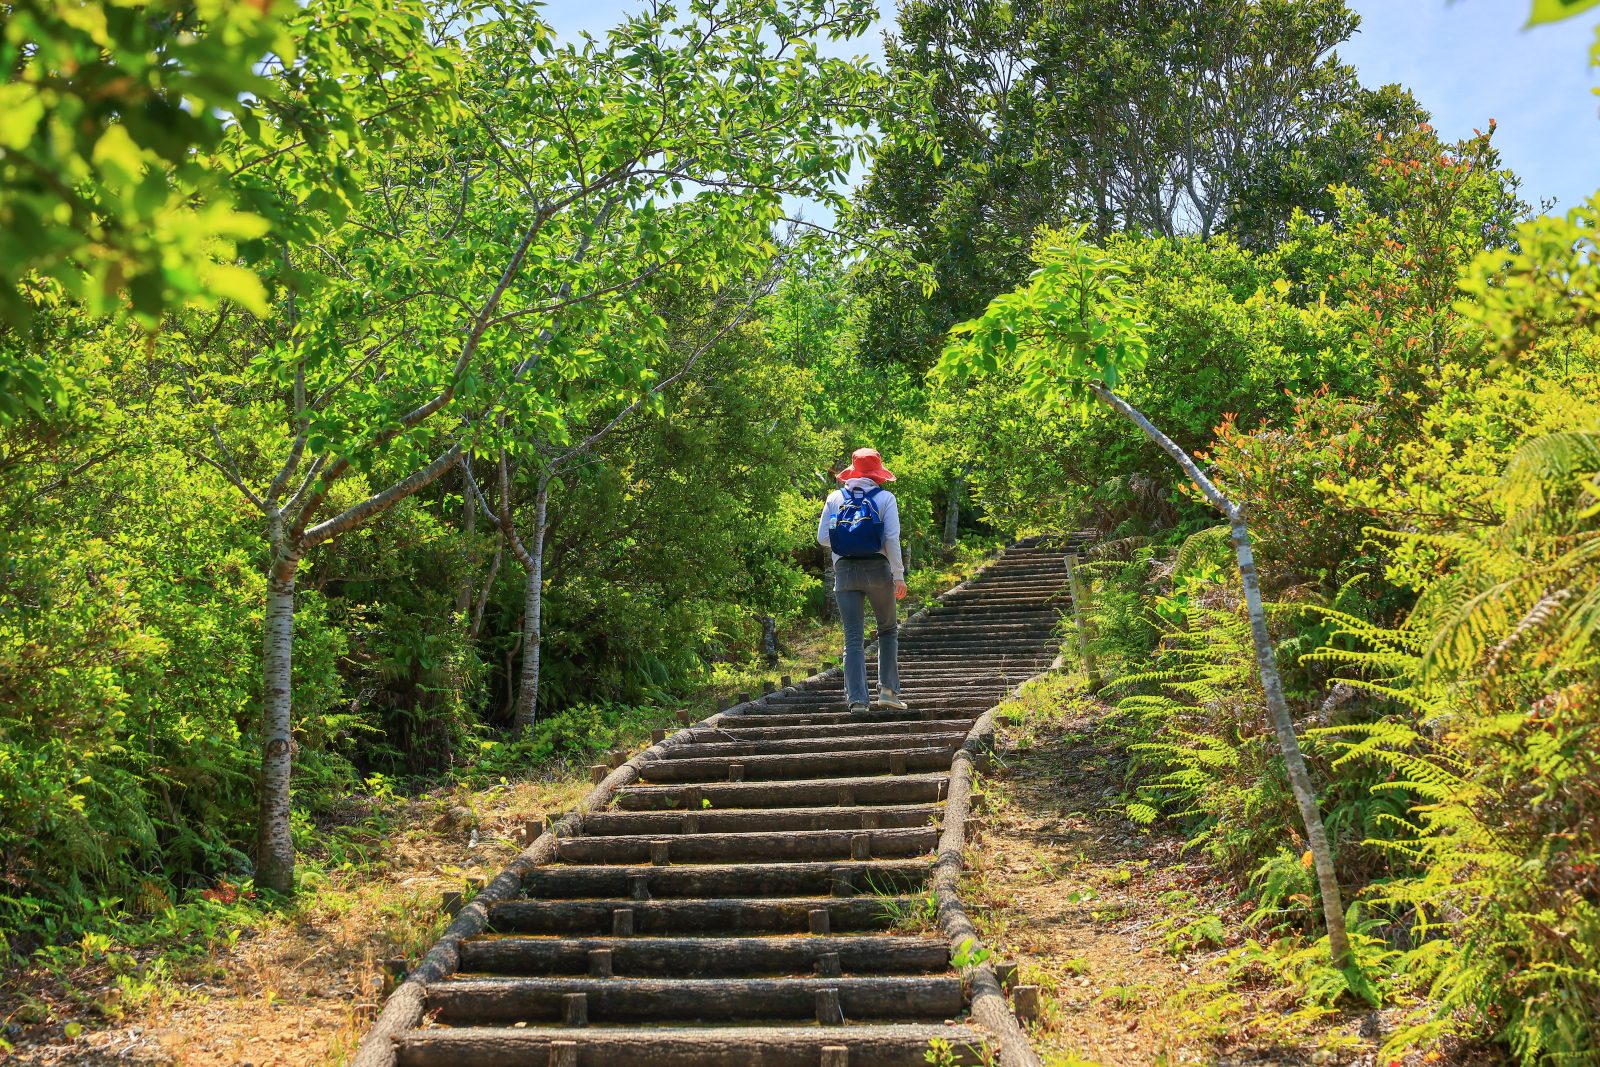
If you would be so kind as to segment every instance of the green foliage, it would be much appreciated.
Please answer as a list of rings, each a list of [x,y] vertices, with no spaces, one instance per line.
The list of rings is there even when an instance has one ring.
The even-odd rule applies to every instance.
[[[397,130],[427,128],[447,102],[442,93],[453,81],[452,57],[433,42],[424,7],[409,0],[331,0],[324,2],[185,0],[72,4],[20,0],[7,4],[0,58],[7,79],[0,89],[0,398],[0,421],[40,412],[46,396],[57,402],[83,370],[70,355],[42,344],[32,320],[57,313],[63,295],[93,316],[131,314],[150,328],[170,309],[234,301],[259,314],[269,305],[262,274],[273,274],[285,240],[306,240],[325,211],[344,214],[363,191],[352,156],[391,142]]]
[[[9,882],[21,892],[7,926],[66,900],[81,902],[100,892],[125,893],[163,871],[219,873],[241,869],[240,842],[252,800],[250,762],[245,744],[256,683],[252,662],[259,640],[260,577],[248,550],[254,534],[239,520],[223,487],[171,464],[172,456],[157,455],[138,465],[101,465],[54,489],[60,469],[13,468],[0,507],[6,520],[0,546],[7,563],[0,582],[0,701],[5,710],[0,761],[0,848]],[[325,628],[325,607],[314,600],[301,617],[302,682],[308,711],[317,716],[329,707],[340,637]]]
[[[1487,329],[1498,354],[1506,358],[1537,359],[1542,365],[1564,360],[1566,349],[1592,350],[1594,321],[1600,313],[1600,268],[1596,262],[1596,229],[1600,224],[1600,198],[1599,194],[1561,217],[1544,216],[1524,221],[1514,229],[1514,244],[1480,250],[1461,280],[1461,287],[1471,298],[1461,302],[1458,311]]]
[[[1341,969],[1330,964],[1325,937],[1317,942],[1288,937],[1266,946],[1252,938],[1228,957],[1234,972],[1245,977],[1258,970],[1272,973],[1298,987],[1306,1011],[1328,1011],[1340,1005],[1341,1001],[1361,1003],[1375,1008],[1405,991],[1406,981],[1397,966],[1402,956],[1384,939],[1384,921],[1378,917],[1362,914],[1358,904],[1352,904],[1347,914],[1347,927],[1355,962],[1351,967]]]
[[[1327,279],[1336,244],[1332,228],[1306,226],[1293,241],[1270,252],[1251,252],[1221,238],[1208,242],[1117,238],[1107,242],[1099,284],[1116,286],[1121,307],[1104,320],[1100,329],[1126,331],[1126,344],[1149,355],[1119,366],[1119,393],[1154,420],[1177,444],[1193,452],[1204,447],[1227,416],[1253,421],[1278,418],[1292,408],[1286,390],[1310,392],[1328,384],[1342,392],[1357,391],[1372,380],[1341,326]],[[1172,461],[1128,423],[1100,411],[1080,418],[1037,419],[1040,396],[1086,397],[1088,381],[1099,378],[1091,349],[1075,383],[1050,344],[1071,344],[1071,324],[1045,321],[1049,299],[1061,303],[1068,286],[1059,281],[1030,284],[1030,301],[1018,300],[974,331],[977,338],[989,334],[1004,351],[1001,331],[1015,330],[1016,352],[997,373],[962,387],[947,382],[936,408],[945,425],[956,430],[958,451],[972,465],[975,494],[992,519],[1009,529],[1033,531],[1070,528],[1089,518],[1116,537],[1146,535],[1158,526],[1213,521],[1185,496]],[[944,365],[952,371],[975,366],[971,341],[953,346]],[[1114,345],[1104,355],[1116,362]],[[1043,342],[1038,331],[1054,331]]]
[[[704,678],[710,662],[747,658],[765,614],[791,619],[813,598],[810,481],[834,445],[818,424],[820,381],[748,325],[717,332],[743,300],[759,313],[785,195],[827,199],[860,151],[877,76],[862,62],[824,56],[818,45],[865,29],[869,5],[774,2],[637,14],[599,42],[556,43],[532,8],[387,5],[86,5],[77,17],[49,5],[11,5],[5,33],[13,121],[5,153],[6,209],[56,217],[33,156],[48,149],[94,207],[31,244],[3,244],[5,276],[31,312],[0,327],[8,402],[0,435],[0,858],[6,931],[22,939],[104,919],[99,898],[175,899],[218,878],[245,877],[256,793],[265,574],[275,561],[297,568],[292,679],[293,838],[329,863],[358,862],[366,845],[334,831],[352,791],[413,787],[476,760],[511,771],[618,739]],[[717,335],[698,369],[560,483],[550,565],[552,701],[553,724],[522,750],[487,757],[521,648],[520,581],[508,549],[463,515],[463,487],[446,466],[418,480],[418,468],[457,446],[527,455],[568,442],[672,373],[671,360]],[[145,175],[134,205],[95,166],[131,137]],[[143,140],[176,107],[167,142]],[[149,105],[130,118],[116,89]]]
[[[1132,564],[1095,564],[1102,630],[1141,612],[1157,632],[1147,662],[1123,652],[1118,707],[1134,756],[1126,811],[1138,823],[1171,817],[1256,901],[1251,924],[1287,940],[1247,952],[1247,963],[1294,976],[1312,1006],[1351,996],[1377,1003],[1425,986],[1431,1004],[1390,1042],[1386,1056],[1449,1033],[1498,1032],[1524,1064],[1587,1062],[1597,1042],[1594,883],[1600,846],[1593,833],[1596,633],[1600,631],[1600,577],[1593,570],[1600,479],[1591,211],[1512,226],[1514,183],[1499,175],[1486,137],[1437,155],[1413,139],[1375,163],[1394,211],[1342,193],[1349,226],[1337,232],[1302,226],[1266,291],[1315,293],[1319,329],[1349,372],[1258,417],[1260,428],[1245,433],[1242,418],[1220,417],[1205,458],[1225,491],[1244,503],[1262,547],[1262,581],[1286,602],[1272,612],[1281,660],[1340,859],[1340,880],[1363,891],[1354,971],[1327,969],[1316,945],[1299,943],[1315,887],[1266,730],[1246,626],[1224,568],[1222,531],[1177,526],[1171,563],[1151,547],[1134,549]]]
[[[855,281],[868,310],[864,333],[867,352],[925,370],[944,346],[949,327],[978,315],[992,297],[1026,281],[1031,246],[1039,230],[1086,224],[1101,242],[1120,231],[1165,236],[1226,236],[1257,249],[1280,241],[1297,209],[1328,219],[1335,210],[1330,185],[1367,185],[1366,165],[1378,152],[1373,133],[1395,134],[1426,119],[1410,95],[1397,89],[1367,90],[1331,50],[1355,31],[1359,21],[1341,0],[1308,3],[1261,0],[1197,8],[1172,0],[1129,6],[1085,0],[956,1],[918,0],[901,6],[898,30],[885,41],[886,62],[908,100],[886,120],[901,140],[877,153],[857,213],[880,230],[876,246],[910,253],[928,266],[934,285],[868,264]]]
[[[1600,913],[1592,904],[1600,844],[1594,832],[1595,733],[1597,642],[1595,487],[1600,461],[1592,428],[1600,425],[1592,394],[1579,430],[1527,436],[1503,457],[1503,475],[1477,503],[1499,514],[1497,524],[1438,533],[1394,533],[1391,537],[1435,560],[1414,609],[1393,629],[1341,616],[1344,650],[1326,649],[1321,656],[1355,672],[1346,682],[1392,700],[1404,714],[1358,731],[1335,731],[1348,739],[1340,762],[1381,766],[1416,799],[1390,846],[1410,859],[1411,872],[1381,888],[1380,902],[1412,917],[1418,936],[1447,938],[1453,950],[1440,952],[1424,940],[1406,959],[1430,983],[1442,1010],[1439,1019],[1407,1039],[1448,1029],[1451,1010],[1500,1027],[1523,1063],[1580,1062],[1598,1040],[1592,1024],[1600,1008],[1600,969],[1592,949],[1600,937]]]
[[[1264,558],[1272,561],[1271,580],[1278,586],[1314,581],[1332,583],[1373,563],[1363,550],[1365,537],[1357,523],[1328,521],[1327,486],[1379,465],[1387,454],[1378,423],[1371,418],[1372,405],[1360,399],[1331,395],[1325,388],[1312,396],[1295,398],[1291,415],[1245,433],[1230,413],[1215,428],[1215,441],[1204,456],[1219,486],[1250,516],[1251,538]]]
[[[1035,256],[1039,264],[1026,286],[993,299],[982,317],[952,329],[953,342],[941,358],[936,374],[947,381],[968,374],[995,374],[1003,369],[1016,378],[1023,399],[1037,408],[1086,412],[1094,402],[1091,381],[1116,389],[1126,373],[1142,368],[1147,358],[1146,323],[1141,318],[1142,308],[1126,284],[1126,266],[1086,241],[1084,228],[1042,236]]]
[[[1528,25],[1532,25],[1563,20],[1574,16],[1595,6],[1600,0],[1533,0]]]
[[[5,189],[4,248],[0,252],[0,310],[15,324],[27,311],[18,286],[28,272],[43,271],[100,311],[118,303],[125,291],[147,316],[162,310],[169,277],[192,276],[192,290],[202,289],[198,275],[214,265],[209,246],[218,238],[260,237],[262,220],[236,212],[224,177],[194,165],[189,155],[197,148],[215,149],[242,96],[272,95],[272,82],[255,69],[270,55],[293,63],[296,45],[288,23],[295,5],[284,3],[97,3],[73,7],[25,1],[6,5],[3,112],[0,188]]]
[[[599,38],[558,42],[532,6],[364,0],[17,3],[0,37],[0,715],[0,920],[13,946],[63,969],[134,935],[214,943],[247,897],[263,706],[283,713],[298,767],[289,822],[295,844],[331,866],[369,861],[395,795],[442,780],[509,777],[631,743],[707,677],[745,672],[764,616],[793,623],[822,599],[812,522],[835,465],[854,446],[878,446],[898,473],[905,538],[920,593],[965,570],[995,537],[1098,527],[1103,542],[1081,570],[1132,767],[1122,804],[1136,824],[1170,820],[1255,904],[1240,967],[1289,975],[1313,1012],[1431,991],[1428,1008],[1389,1050],[1449,1033],[1498,1032],[1529,1067],[1592,1060],[1600,1002],[1596,762],[1600,613],[1600,200],[1553,219],[1530,219],[1487,134],[1442,146],[1403,90],[1364,91],[1331,51],[1357,24],[1339,0],[1228,4],[908,3],[888,47],[888,77],[826,46],[868,28],[868,0],[725,0],[647,7]],[[1280,660],[1354,908],[1356,970],[1331,970],[1311,933],[1317,890],[1266,713],[1225,532],[1143,435],[1094,404],[1112,386],[1201,462],[1251,517]],[[502,739],[527,643],[524,575],[505,533],[475,510],[462,470],[508,467],[502,496],[517,518],[554,457],[612,426],[552,482],[544,578],[543,713],[532,735]],[[267,574],[294,576],[292,707],[260,669]],[[841,219],[837,242],[776,237],[793,198],[820,200]],[[1190,903],[1164,932],[1175,953],[1224,941],[1220,920]],[[934,518],[971,501],[967,546],[941,544]],[[856,204],[839,190],[875,142],[882,140]],[[931,903],[919,897],[895,922],[926,927]]]
[[[1273,856],[1286,846],[1296,820],[1293,798],[1283,775],[1255,670],[1250,628],[1236,594],[1223,585],[1210,582],[1156,597],[1151,604],[1161,639],[1151,667],[1115,678],[1106,691],[1120,695],[1116,705],[1135,757],[1129,776],[1135,799],[1129,805],[1130,818],[1147,824],[1163,813],[1186,826],[1191,843],[1202,848],[1221,867],[1243,877],[1261,858]]]

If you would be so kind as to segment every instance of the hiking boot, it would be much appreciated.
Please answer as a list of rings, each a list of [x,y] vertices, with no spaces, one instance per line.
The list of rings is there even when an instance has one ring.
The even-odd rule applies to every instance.
[[[908,710],[909,706],[905,700],[894,690],[889,688],[880,686],[877,701],[877,705],[897,710]]]
[[[850,703],[849,709],[849,713],[858,715],[867,713],[869,709],[867,704],[860,702]]]

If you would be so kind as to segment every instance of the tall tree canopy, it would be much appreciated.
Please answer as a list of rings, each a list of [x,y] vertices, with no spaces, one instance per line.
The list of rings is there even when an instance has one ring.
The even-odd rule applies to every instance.
[[[902,8],[899,31],[888,40],[888,64],[929,95],[931,106],[909,115],[942,150],[936,163],[907,148],[880,152],[862,194],[860,211],[898,234],[906,249],[933,266],[938,288],[930,299],[899,278],[869,272],[860,283],[872,300],[864,342],[868,354],[928,366],[950,326],[980,312],[989,298],[1025,278],[1032,236],[1041,227],[1084,222],[1099,239],[1121,230],[1163,236],[1228,234],[1248,247],[1271,245],[1284,236],[1297,209],[1325,219],[1334,208],[1330,185],[1363,184],[1380,135],[1419,126],[1426,118],[1409,94],[1395,87],[1367,90],[1334,51],[1359,25],[1342,0],[1230,0],[1217,4],[1187,0],[914,0]]]

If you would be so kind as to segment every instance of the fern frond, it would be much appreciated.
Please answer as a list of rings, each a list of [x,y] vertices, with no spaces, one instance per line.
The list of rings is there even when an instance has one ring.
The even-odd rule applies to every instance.
[[[1174,557],[1172,567],[1174,575],[1180,575],[1189,571],[1199,562],[1206,559],[1225,564],[1231,562],[1231,531],[1227,525],[1219,525],[1200,530],[1185,539]]]

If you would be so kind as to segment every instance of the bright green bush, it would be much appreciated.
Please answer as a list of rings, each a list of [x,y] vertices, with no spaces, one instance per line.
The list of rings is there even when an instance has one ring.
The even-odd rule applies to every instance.
[[[149,878],[162,885],[242,871],[253,797],[249,734],[259,639],[259,571],[251,552],[252,535],[224,487],[171,453],[155,452],[129,464],[100,466],[73,480],[66,494],[28,468],[14,473],[18,496],[6,495],[0,543],[8,565],[0,576],[0,809],[0,849],[13,893],[0,898],[11,922],[107,893],[129,897]],[[325,711],[340,688],[335,666],[342,642],[326,625],[326,610],[313,596],[300,621],[301,673],[310,710]]]

